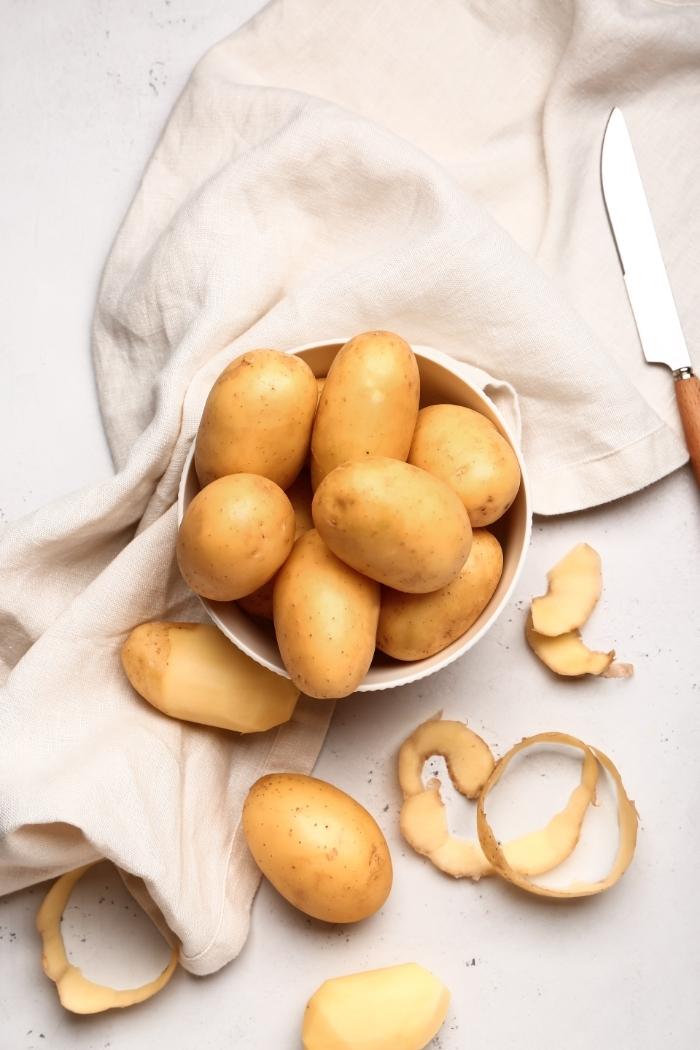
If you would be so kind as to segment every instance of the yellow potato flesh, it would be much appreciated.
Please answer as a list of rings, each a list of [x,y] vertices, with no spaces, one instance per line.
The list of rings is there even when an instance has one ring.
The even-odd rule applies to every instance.
[[[131,684],[142,697],[163,713],[175,718],[243,733],[260,732],[289,721],[293,713],[300,692],[290,681],[261,666],[239,650],[212,625],[200,624],[154,622],[140,625],[131,632],[122,649],[122,664]]]
[[[615,656],[614,649],[608,652],[592,651],[585,645],[577,629],[555,637],[540,634],[533,628],[531,614],[526,622],[526,639],[531,649],[548,668],[557,674],[570,677],[578,677],[586,674],[601,675],[610,667]]]
[[[334,923],[357,922],[375,913],[385,902],[392,885],[392,864],[386,840],[373,818],[359,803],[331,784],[302,774],[269,774],[256,782],[250,790],[243,807],[243,828],[250,851],[259,868],[281,895],[298,909],[315,918]]]
[[[217,379],[206,402],[196,440],[195,457],[196,472],[202,487],[223,476],[239,473],[257,474],[268,478],[284,489],[289,487],[301,470],[308,450],[318,395],[316,380],[310,368],[301,358],[270,349],[249,351],[233,361]]]
[[[554,636],[563,635],[580,627],[587,621],[602,593],[601,560],[599,554],[586,543],[577,545],[547,573],[548,591],[546,595],[534,598],[531,605],[533,629],[541,635]]]
[[[304,1050],[423,1050],[438,1032],[446,1017],[450,997],[447,988],[431,973],[415,963],[410,963],[327,980],[311,998],[305,1010],[302,1036]]]
[[[309,696],[320,699],[340,698],[351,694],[364,678],[373,658],[380,599],[379,586],[338,559],[326,546],[316,530],[310,530],[297,540],[291,555],[277,575],[273,598],[274,623],[280,652],[286,668],[297,687]]]
[[[485,529],[474,529],[472,536],[472,544],[468,557],[456,579],[443,588],[427,594],[408,594],[388,588],[383,588],[376,646],[382,651],[396,659],[410,661],[424,659],[444,649],[473,626],[489,603],[498,585],[502,573],[503,559],[502,549],[497,539]]]
[[[390,332],[372,331],[357,336],[344,345],[334,359],[322,390],[314,424],[311,445],[312,484],[315,488],[328,473],[342,463],[372,456],[384,456],[403,460],[407,458],[418,413],[420,380],[416,359],[410,347],[401,337]]]
[[[153,996],[167,984],[177,967],[178,951],[174,948],[168,966],[152,981],[133,989],[115,989],[93,982],[84,976],[79,968],[70,963],[66,952],[61,930],[62,915],[76,883],[93,865],[89,864],[60,877],[49,890],[37,914],[37,928],[42,940],[42,962],[45,973],[56,985],[61,1004],[69,1011],[80,1014],[92,1014],[115,1008],[125,1008],[143,1001]]]
[[[195,593],[214,601],[235,600],[251,593],[270,580],[287,557],[294,543],[295,517],[291,502],[281,488],[268,479],[257,475],[239,473],[217,479],[199,492],[188,506],[179,528],[176,551],[178,564],[184,580]]]
[[[418,468],[391,458],[373,457],[339,466],[324,478],[315,493],[312,509],[316,529],[333,553],[359,572],[399,591],[423,593],[443,588],[458,576],[471,549],[472,532],[468,517],[456,493],[441,480]]]

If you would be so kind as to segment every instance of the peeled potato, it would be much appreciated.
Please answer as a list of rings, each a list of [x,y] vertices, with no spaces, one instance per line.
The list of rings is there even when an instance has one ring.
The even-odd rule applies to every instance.
[[[602,592],[601,560],[599,554],[587,544],[582,543],[577,545],[562,558],[547,574],[548,584],[548,594],[533,599],[531,605],[533,629],[540,635],[557,636],[579,628],[587,621],[599,599]]]
[[[396,659],[410,661],[424,659],[444,649],[468,630],[477,620],[492,598],[501,576],[503,564],[502,549],[497,539],[485,529],[474,529],[472,537],[472,545],[466,561],[457,577],[443,588],[425,594],[409,594],[383,587],[377,637],[377,648]]]
[[[424,407],[419,413],[409,455],[408,462],[433,474],[449,484],[459,496],[468,513],[472,526],[483,527],[496,521],[508,510],[517,495],[521,480],[518,460],[511,446],[486,417],[471,409],[459,405],[441,404]]]
[[[450,997],[447,988],[427,970],[413,962],[336,978],[325,981],[308,1002],[305,1013],[302,1036],[304,1050],[423,1050],[438,1032],[446,1017]]]
[[[217,601],[235,600],[251,593],[272,578],[291,550],[294,541],[295,515],[290,501],[283,491],[269,479],[257,475],[240,473],[217,479],[199,492],[188,506],[179,529],[176,552],[181,574],[193,591],[203,597]]]
[[[196,472],[202,487],[223,476],[238,473],[258,474],[268,478],[284,489],[289,487],[301,470],[308,451],[318,396],[316,380],[310,368],[300,357],[270,349],[249,351],[230,363],[214,384],[206,402],[196,440],[195,457]]]
[[[211,624],[152,622],[137,626],[126,639],[121,652],[122,665],[131,684],[142,697],[163,713],[175,718],[244,733],[264,731],[291,719],[299,694],[298,689],[287,679],[259,665],[235,646]]]

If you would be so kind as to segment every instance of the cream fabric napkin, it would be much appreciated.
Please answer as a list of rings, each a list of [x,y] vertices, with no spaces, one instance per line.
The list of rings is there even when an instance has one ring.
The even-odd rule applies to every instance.
[[[492,4],[489,0],[387,0],[383,2],[278,0],[202,59],[174,110],[107,262],[95,320],[94,353],[103,413],[117,476],[5,528],[0,538],[0,650],[6,678],[0,708],[0,892],[9,892],[103,855],[114,860],[182,944],[182,963],[194,973],[209,973],[237,955],[245,939],[257,877],[239,830],[241,801],[250,782],[267,769],[312,769],[333,705],[304,700],[290,725],[251,740],[167,720],[136,697],[120,671],[118,649],[128,629],[145,619],[200,616],[173,564],[177,481],[210,384],[230,358],[257,345],[282,347],[381,326],[441,349],[512,384],[519,396],[523,442],[538,512],[572,511],[624,495],[662,476],[686,461],[668,373],[643,365],[600,197],[597,164],[604,122],[613,103],[628,115],[690,346],[700,341],[700,313],[695,306],[700,186],[687,140],[700,119],[696,79],[700,46],[698,6],[637,0]],[[487,389],[516,418],[509,386],[495,383]]]

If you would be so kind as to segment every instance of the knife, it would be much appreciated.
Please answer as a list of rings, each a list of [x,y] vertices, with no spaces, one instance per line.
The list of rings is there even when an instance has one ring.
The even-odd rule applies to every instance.
[[[700,380],[694,374],[671,289],[626,123],[620,108],[613,108],[604,133],[601,160],[601,177],[604,200],[640,342],[647,362],[665,364],[671,369],[675,383],[677,402],[692,466],[698,486],[700,486]]]

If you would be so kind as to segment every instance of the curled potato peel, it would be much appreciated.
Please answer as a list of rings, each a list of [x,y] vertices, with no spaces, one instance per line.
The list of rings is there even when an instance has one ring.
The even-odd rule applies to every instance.
[[[469,798],[480,797],[495,768],[493,755],[484,741],[461,722],[442,720],[438,717],[420,725],[401,747],[399,757],[399,780],[404,796],[400,817],[400,829],[403,837],[415,851],[427,857],[439,869],[455,878],[469,877],[475,879],[500,872],[478,842],[454,837],[449,832],[445,807],[440,795],[440,780],[434,777],[424,788],[422,781],[422,766],[428,757],[438,754],[445,758],[450,777],[456,789]],[[519,837],[501,847],[508,864],[523,877],[543,874],[557,867],[573,852],[579,840],[582,825],[588,806],[594,801],[598,774],[598,764],[591,751],[586,751],[582,763],[581,782],[573,791],[565,807],[551,819],[545,827]]]
[[[445,720],[439,715],[423,723],[402,744],[399,754],[399,782],[405,797],[417,794],[423,790],[422,771],[425,761],[434,754],[444,757],[452,780],[457,790],[468,798],[475,798],[490,775],[494,766],[494,759],[490,749],[483,739],[461,722]]]
[[[531,605],[533,627],[540,635],[559,636],[580,627],[588,620],[602,592],[601,556],[587,543],[580,543],[573,548],[547,573],[548,591],[546,595],[534,598]]]
[[[597,676],[606,674],[612,665],[616,651],[603,652],[590,650],[582,640],[579,630],[575,629],[557,636],[540,635],[534,628],[531,613],[526,624],[526,639],[531,649],[546,666],[556,674],[568,677],[578,677],[588,674]]]
[[[144,1001],[159,992],[170,980],[178,964],[178,949],[173,947],[171,958],[164,970],[152,981],[138,987],[129,989],[116,989],[90,981],[79,968],[69,962],[61,930],[61,921],[64,910],[76,884],[94,864],[89,864],[62,875],[52,886],[38,910],[36,924],[42,940],[42,962],[45,973],[56,985],[61,1004],[69,1011],[80,1014],[92,1014],[115,1008],[125,1008]]]
[[[631,863],[636,845],[638,818],[634,804],[627,795],[618,770],[608,756],[577,738],[564,733],[548,732],[525,738],[498,761],[479,797],[477,805],[477,832],[484,854],[501,877],[530,893],[544,897],[566,899],[595,895],[608,889],[618,881]],[[531,882],[532,871],[523,871],[514,863],[507,848],[499,843],[486,815],[486,800],[503,775],[513,758],[527,748],[548,743],[565,745],[580,750],[584,755],[582,784],[591,761],[605,769],[616,785],[619,835],[618,851],[607,876],[600,880],[575,882],[563,888],[548,888]],[[569,833],[556,816],[544,830],[544,848],[549,848]],[[581,812],[582,800],[577,800],[574,807],[577,813]],[[544,874],[543,869],[536,874]],[[578,840],[578,834],[572,848]]]

